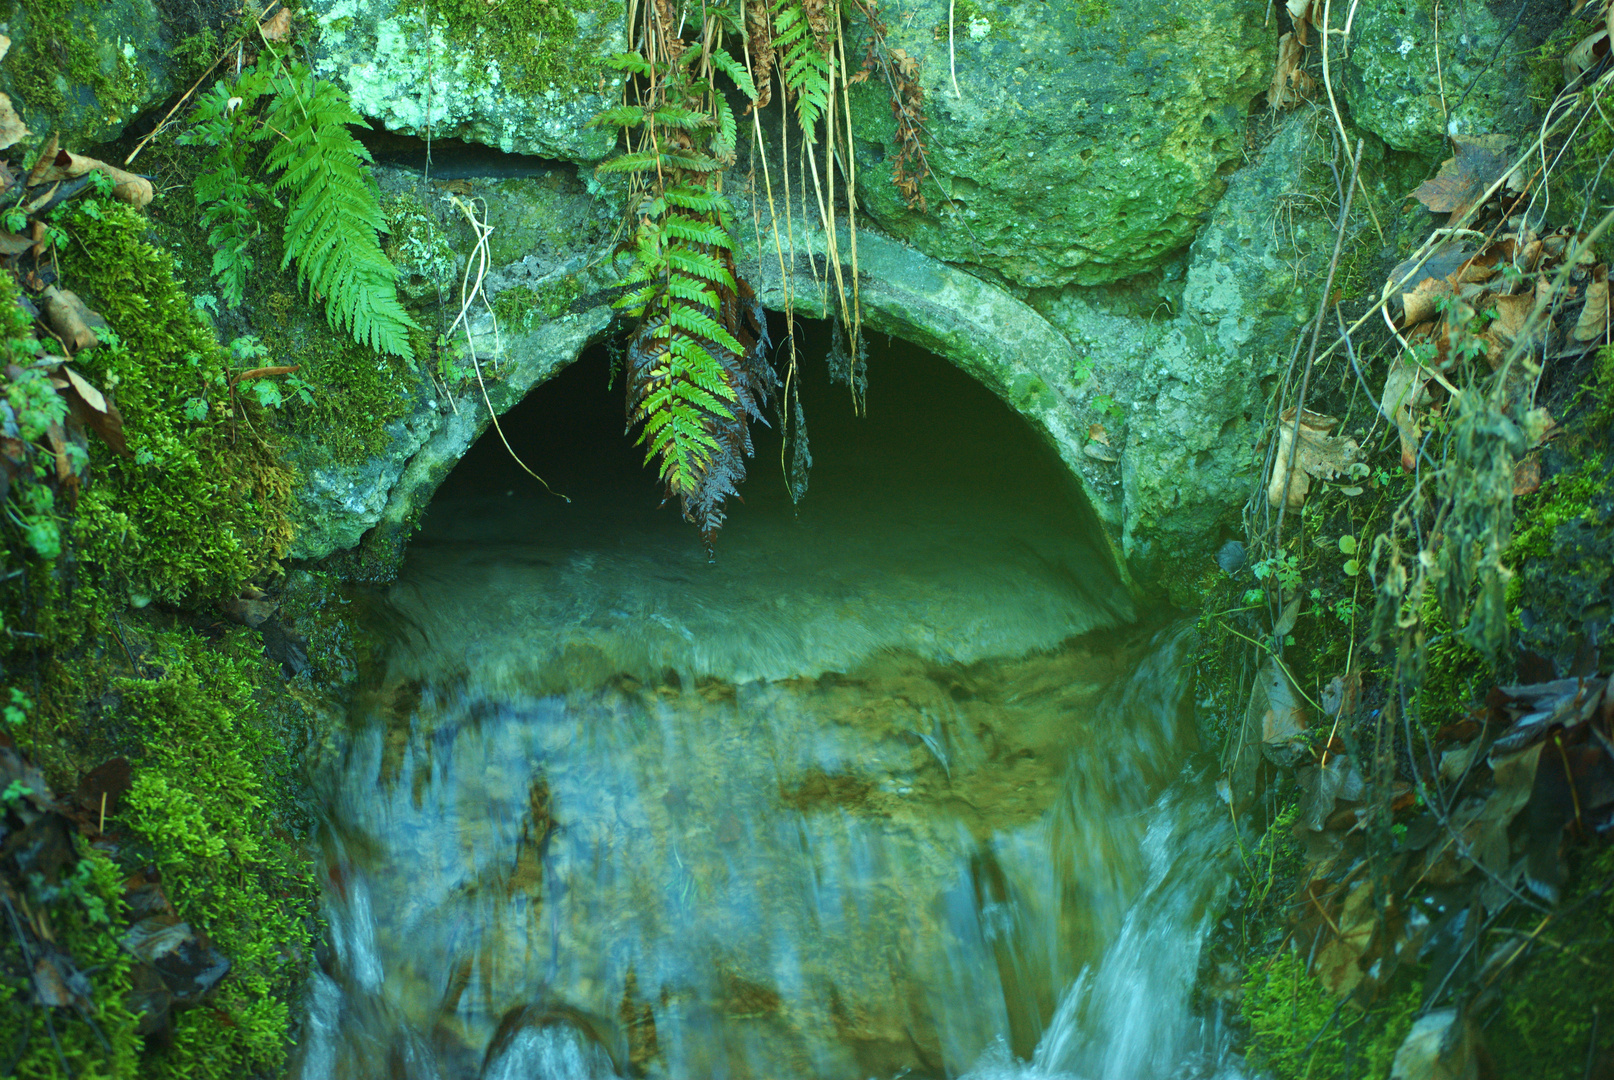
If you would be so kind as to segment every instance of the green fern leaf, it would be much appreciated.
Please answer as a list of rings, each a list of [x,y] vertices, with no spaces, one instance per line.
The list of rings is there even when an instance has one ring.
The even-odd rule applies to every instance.
[[[757,97],[757,90],[751,75],[745,65],[728,54],[720,51],[714,51],[712,55],[713,65],[726,74],[750,101],[755,101]]]
[[[726,249],[732,249],[732,240],[726,232],[715,224],[695,218],[676,216],[670,216],[664,220],[663,228],[668,236],[691,243],[700,244]]]
[[[673,304],[669,309],[670,322],[676,327],[709,340],[732,353],[741,353],[745,350],[734,337],[707,313],[696,307],[684,304]],[[681,343],[685,340],[680,338],[674,344]]]
[[[370,168],[371,154],[348,130],[348,125],[364,123],[342,91],[332,83],[317,79],[302,64],[291,64],[269,84],[274,93],[258,139],[277,137],[264,162],[267,169],[280,174],[272,189],[290,193],[290,206],[285,224],[283,268],[295,262],[299,287],[323,296],[329,322],[378,352],[413,357],[410,332],[419,328],[396,297],[396,270],[379,245],[378,234],[387,228]]]
[[[738,288],[727,266],[710,254],[682,247],[674,247],[667,250],[667,261],[669,266],[678,271],[697,276],[716,283],[730,290]]]
[[[647,111],[641,106],[624,105],[605,109],[590,120],[589,126],[607,127],[611,126],[626,127],[636,126],[644,122]]]

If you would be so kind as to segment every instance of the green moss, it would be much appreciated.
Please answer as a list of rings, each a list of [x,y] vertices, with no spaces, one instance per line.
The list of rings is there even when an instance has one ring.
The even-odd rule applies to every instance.
[[[138,1018],[124,1005],[132,962],[109,929],[121,920],[124,873],[107,854],[75,840],[80,860],[68,887],[50,890],[58,895],[42,896],[43,888],[32,889],[28,902],[33,910],[46,913],[57,945],[88,978],[92,989],[86,1015],[72,1008],[42,1009],[28,1003],[33,989],[25,980],[0,977],[0,1030],[7,1032],[4,1046],[14,1076],[43,1079],[137,1077],[141,1042],[137,1034]],[[19,1061],[10,1060],[25,1030],[29,1041]],[[9,926],[5,938],[8,949],[15,946]],[[64,1061],[70,1073],[61,1071]]]
[[[531,95],[548,90],[592,86],[591,72],[597,68],[599,57],[589,57],[593,64],[577,64],[579,39],[577,16],[565,0],[417,0],[406,0],[399,11],[424,11],[431,25],[444,27],[447,40],[498,66],[500,77],[518,93]],[[605,22],[622,16],[621,4],[611,4],[600,15]]]
[[[110,321],[117,343],[80,353],[75,362],[94,383],[111,389],[122,412],[130,457],[118,457],[100,440],[91,441],[91,457],[98,480],[88,486],[79,502],[81,555],[100,564],[133,593],[175,601],[230,595],[283,551],[290,537],[286,518],[292,479],[271,446],[242,427],[228,389],[229,360],[174,279],[172,259],[145,242],[145,220],[121,204],[103,204],[96,215],[77,208],[63,220],[72,239],[61,254],[62,281]]]
[[[498,294],[493,303],[494,313],[507,328],[527,330],[535,323],[556,318],[568,311],[572,303],[585,292],[584,287],[574,274],[532,288],[520,287],[506,290]]]
[[[69,0],[19,0],[9,7],[8,19],[21,15],[26,26],[18,48],[7,57],[6,65],[21,98],[29,106],[60,114],[70,104],[64,92],[74,92],[75,87],[89,88],[99,107],[113,119],[125,119],[128,109],[141,100],[148,79],[114,42],[105,42],[96,34],[88,5]]]
[[[1614,969],[1614,850],[1606,850],[1584,867],[1561,910],[1573,916],[1559,919],[1549,932],[1541,935],[1522,970],[1505,981],[1506,998],[1487,1041],[1496,1057],[1501,1076],[1529,1076],[1549,1080],[1578,1080],[1586,1074],[1587,1062],[1606,1061],[1614,1052],[1614,990],[1614,983],[1603,974]],[[1591,1044],[1596,1026],[1596,1046]]]
[[[1298,953],[1286,950],[1250,966],[1244,985],[1242,1012],[1250,1030],[1249,1057],[1251,1064],[1271,1072],[1279,1080],[1385,1080],[1395,1053],[1416,1019],[1422,988],[1414,985],[1364,1011],[1348,1001],[1342,1004],[1327,992],[1320,982],[1305,971],[1305,961]]]
[[[155,635],[145,659],[163,672],[157,679],[115,679],[112,689],[123,697],[121,734],[134,748],[134,785],[121,815],[163,876],[165,890],[182,918],[207,931],[215,947],[231,959],[232,969],[207,1010],[192,1010],[178,1015],[173,1049],[156,1057],[152,1074],[197,1079],[273,1071],[283,1059],[291,994],[305,976],[313,895],[302,853],[274,793],[289,787],[286,730],[277,730],[255,687],[274,681],[255,635],[236,627],[216,645],[187,630]]]

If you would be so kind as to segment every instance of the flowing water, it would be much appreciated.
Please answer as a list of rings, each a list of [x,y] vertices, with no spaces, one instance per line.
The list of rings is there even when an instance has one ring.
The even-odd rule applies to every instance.
[[[1194,974],[1224,886],[1231,838],[1225,810],[1188,763],[1194,746],[1180,627],[1142,628],[1048,464],[1010,417],[986,422],[935,408],[910,425],[821,454],[815,492],[797,513],[757,475],[709,563],[687,525],[624,482],[582,472],[567,478],[574,503],[506,492],[507,474],[469,461],[445,486],[399,578],[377,605],[383,655],[313,772],[323,800],[330,948],[313,987],[295,1074],[315,1078],[843,1078],[917,1076],[1155,1078],[1232,1075],[1213,1021],[1190,1008]],[[942,386],[932,400],[958,400],[964,389]]]

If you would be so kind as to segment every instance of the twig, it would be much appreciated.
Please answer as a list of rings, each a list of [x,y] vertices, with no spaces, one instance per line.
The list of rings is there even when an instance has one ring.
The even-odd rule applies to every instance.
[[[460,312],[448,330],[450,335],[463,323],[469,353],[483,399],[489,411],[491,423],[510,456],[527,474],[539,482],[546,490],[570,504],[569,498],[555,491],[515,453],[503,431],[486,389],[468,317],[470,308],[476,297],[481,296],[494,327],[495,349],[502,352],[496,314],[482,289],[490,260],[488,239],[494,230],[484,219],[478,219],[471,206],[452,195],[450,200],[462,211],[477,238],[472,257],[468,259],[462,280]],[[472,260],[478,261],[474,287],[470,283]]]

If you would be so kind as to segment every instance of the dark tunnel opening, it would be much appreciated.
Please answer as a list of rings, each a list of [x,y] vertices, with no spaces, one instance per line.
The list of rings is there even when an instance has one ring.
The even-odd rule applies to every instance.
[[[869,513],[892,508],[920,488],[942,498],[989,499],[1062,534],[1091,540],[1098,559],[1097,524],[1062,462],[1031,426],[982,385],[941,357],[899,339],[870,335],[865,415],[856,415],[848,388],[831,382],[827,362],[831,333],[827,322],[797,320],[798,377],[813,463],[807,495],[792,512],[774,403],[767,410],[768,423],[751,425],[755,449],[739,499],[730,499],[716,554],[742,540],[754,520],[793,512],[805,519],[834,514],[852,504]],[[503,519],[548,533],[610,529],[682,530],[693,549],[701,544],[695,528],[682,521],[676,502],[662,505],[661,485],[636,442],[638,431],[626,432],[624,391],[607,344],[597,344],[502,417],[500,426],[513,451],[570,503],[548,493],[517,464],[491,427],[470,449],[439,488],[424,523],[423,542],[438,538],[467,539],[462,509],[470,503],[485,507],[504,501]],[[783,317],[771,317],[776,364],[781,370],[788,358]]]

